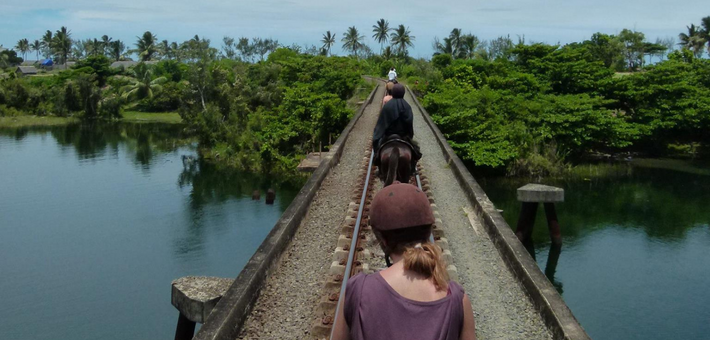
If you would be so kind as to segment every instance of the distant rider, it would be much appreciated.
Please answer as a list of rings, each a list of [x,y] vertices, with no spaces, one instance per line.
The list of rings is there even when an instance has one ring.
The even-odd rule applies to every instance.
[[[390,82],[394,82],[396,80],[397,76],[397,74],[394,67],[393,66],[388,74],[388,79]]]
[[[404,100],[405,88],[402,84],[394,84],[392,88],[391,93],[393,98],[383,105],[374,130],[372,142],[373,149],[376,153],[375,161],[375,165],[379,165],[379,149],[381,145],[391,137],[402,140],[411,145],[412,149],[412,165],[415,166],[417,161],[421,158],[421,153],[418,146],[413,141],[414,134],[413,125],[413,113],[410,104]]]

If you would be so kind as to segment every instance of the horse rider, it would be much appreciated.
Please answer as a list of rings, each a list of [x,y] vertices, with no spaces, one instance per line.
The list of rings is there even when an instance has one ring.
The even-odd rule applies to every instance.
[[[475,340],[475,321],[471,302],[460,285],[449,279],[441,249],[430,240],[434,219],[426,194],[411,184],[395,183],[379,191],[372,201],[370,213],[370,225],[386,257],[391,258],[392,264],[386,269],[370,274],[359,274],[348,281],[344,298],[338,311],[336,327],[333,331],[333,340],[375,340],[408,339],[453,340]]]
[[[388,81],[391,82],[396,82],[397,75],[396,71],[394,67],[393,66],[390,70],[390,71],[388,74]]]
[[[392,90],[395,84],[392,82],[387,82],[385,88],[385,95],[383,98],[382,105],[381,103],[381,108],[394,97],[392,95]]]
[[[408,144],[412,150],[412,169],[415,169],[416,162],[421,158],[421,154],[417,145],[413,141],[414,134],[413,127],[413,114],[411,106],[404,100],[405,88],[402,84],[394,84],[391,93],[393,98],[383,105],[376,125],[374,130],[372,142],[374,151],[376,151],[375,164],[379,166],[379,152],[381,147],[389,140],[398,140]]]

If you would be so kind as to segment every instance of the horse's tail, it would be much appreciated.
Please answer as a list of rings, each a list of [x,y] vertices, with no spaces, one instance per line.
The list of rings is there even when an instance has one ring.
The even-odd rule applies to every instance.
[[[387,174],[385,182],[385,186],[392,184],[397,177],[398,168],[400,155],[398,147],[394,147],[389,157],[388,161],[388,165]]]

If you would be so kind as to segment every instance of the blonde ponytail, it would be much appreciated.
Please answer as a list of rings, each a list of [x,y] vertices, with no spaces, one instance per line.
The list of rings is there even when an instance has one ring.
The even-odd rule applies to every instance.
[[[448,284],[449,278],[443,258],[442,252],[438,245],[428,242],[405,246],[403,254],[404,269],[412,271],[421,275],[428,279],[431,278],[438,290],[444,290],[448,289]]]

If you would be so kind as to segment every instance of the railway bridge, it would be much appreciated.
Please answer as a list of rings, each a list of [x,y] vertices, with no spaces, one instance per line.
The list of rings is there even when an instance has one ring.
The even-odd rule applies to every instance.
[[[384,93],[383,82],[371,78],[377,85],[291,204],[213,310],[194,338],[199,340],[252,339],[320,339],[328,337],[342,284],[351,272],[374,271],[385,266],[384,259],[366,223],[369,200],[381,186],[370,170],[371,138]],[[408,90],[405,98],[414,111],[415,140],[419,143],[424,156],[420,161],[421,186],[429,197],[436,219],[435,240],[445,251],[450,273],[464,288],[472,302],[479,339],[585,339],[589,338],[553,286],[541,271],[500,214],[448,144],[427,113]],[[348,257],[353,258],[352,271],[345,272]]]

